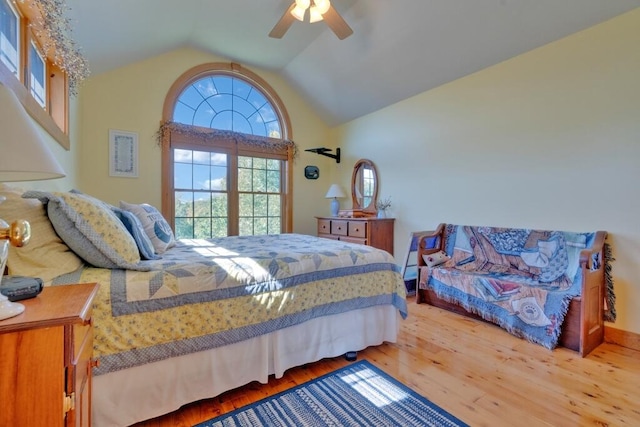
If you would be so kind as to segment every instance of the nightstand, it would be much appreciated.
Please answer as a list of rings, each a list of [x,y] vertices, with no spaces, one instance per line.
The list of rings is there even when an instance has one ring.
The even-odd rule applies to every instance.
[[[0,394],[3,400],[0,415],[0,425],[64,427],[87,427],[91,425],[91,370],[94,365],[93,354],[92,304],[99,284],[88,284],[47,286],[38,297],[22,301],[26,310],[18,316],[0,321]]]

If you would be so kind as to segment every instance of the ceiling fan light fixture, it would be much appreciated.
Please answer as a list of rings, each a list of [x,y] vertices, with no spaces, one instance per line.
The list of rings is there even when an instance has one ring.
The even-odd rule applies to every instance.
[[[300,8],[304,10],[305,10],[310,7],[311,1],[312,0],[295,0],[296,5]]]
[[[310,9],[310,23],[313,23],[318,22],[323,20],[323,17],[319,10],[317,6],[311,6]]]
[[[304,21],[304,17],[306,12],[306,8],[301,8],[296,2],[296,6],[291,10],[291,15],[300,21]]]
[[[330,8],[331,7],[330,0],[314,0],[314,4],[318,11],[320,15],[324,15]]]

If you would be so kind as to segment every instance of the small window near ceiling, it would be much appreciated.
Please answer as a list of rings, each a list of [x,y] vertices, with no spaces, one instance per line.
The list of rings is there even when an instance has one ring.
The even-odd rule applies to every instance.
[[[19,57],[20,48],[19,27],[19,16],[10,4],[5,0],[0,0],[0,61],[16,76],[20,68]]]
[[[173,118],[175,122],[207,128],[212,128],[274,138],[282,138],[279,119],[271,104],[261,92],[242,79],[229,76],[211,75],[194,82],[183,91],[175,105]]]
[[[29,83],[31,94],[40,105],[44,108],[46,108],[46,63],[33,41],[30,45],[29,60]]]

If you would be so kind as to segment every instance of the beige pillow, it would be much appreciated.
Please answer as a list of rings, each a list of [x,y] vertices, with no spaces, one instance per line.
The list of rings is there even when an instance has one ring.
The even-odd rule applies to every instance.
[[[83,265],[82,261],[57,235],[46,214],[44,206],[38,199],[22,199],[22,190],[5,184],[0,184],[0,196],[6,197],[5,201],[0,204],[0,217],[9,224],[18,219],[24,219],[30,223],[32,234],[30,242],[21,248],[11,247],[9,251],[8,266],[9,274],[22,276],[39,277],[46,283],[50,281],[57,276],[75,271]]]

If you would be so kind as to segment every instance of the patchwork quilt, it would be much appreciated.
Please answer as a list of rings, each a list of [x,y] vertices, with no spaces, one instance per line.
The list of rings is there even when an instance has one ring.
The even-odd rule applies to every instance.
[[[94,331],[94,355],[100,359],[100,366],[93,371],[97,375],[193,352],[217,347],[254,337],[303,322],[309,319],[377,305],[394,305],[403,317],[407,316],[405,286],[393,257],[386,252],[367,246],[296,234],[263,236],[238,236],[207,240],[181,240],[158,260],[144,261],[151,271],[135,271],[84,267],[73,273],[56,278],[52,284],[97,282],[101,284],[93,309]]]
[[[557,231],[449,225],[446,231],[445,251],[452,257],[445,264],[435,267],[423,267],[419,286],[423,289],[433,289],[440,298],[456,303],[488,320],[501,326],[513,334],[552,349],[558,344],[562,324],[571,299],[581,293],[582,274],[579,264],[580,251],[592,245],[596,233],[576,233]]]

